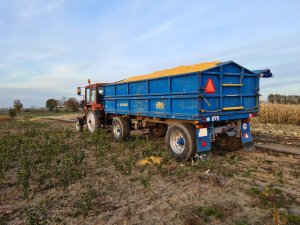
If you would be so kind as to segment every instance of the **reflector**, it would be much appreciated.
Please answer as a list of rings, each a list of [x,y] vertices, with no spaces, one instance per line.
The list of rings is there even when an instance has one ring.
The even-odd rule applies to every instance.
[[[215,93],[216,90],[213,82],[211,78],[210,77],[207,81],[205,88],[205,93],[207,94],[211,94]]]

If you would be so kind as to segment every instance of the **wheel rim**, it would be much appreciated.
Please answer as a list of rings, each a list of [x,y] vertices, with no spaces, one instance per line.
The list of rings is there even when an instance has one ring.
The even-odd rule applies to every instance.
[[[121,134],[121,131],[120,124],[116,122],[117,123],[114,123],[113,129],[113,133],[116,138],[119,138]]]
[[[180,154],[183,153],[183,152],[185,148],[185,141],[184,137],[182,133],[178,131],[174,131],[176,132],[173,132],[170,138],[170,144],[172,148],[172,149],[176,154]]]
[[[94,132],[95,131],[96,123],[95,118],[92,112],[89,112],[87,116],[87,125],[90,132]]]

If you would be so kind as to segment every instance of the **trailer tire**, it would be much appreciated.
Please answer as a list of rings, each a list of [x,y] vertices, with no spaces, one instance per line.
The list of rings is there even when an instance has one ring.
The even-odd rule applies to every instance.
[[[153,127],[149,128],[150,134],[151,137],[154,138],[161,138],[165,137],[167,132],[168,126],[165,124],[159,123],[161,124],[159,124],[155,127]]]
[[[183,123],[177,123],[169,126],[166,137],[166,143],[169,151],[171,155],[175,157],[177,161],[188,161],[196,152],[196,143],[195,126],[191,124]]]
[[[240,137],[230,136],[229,136],[225,133],[220,133],[222,134],[218,134],[214,143],[215,147],[220,150],[229,151],[235,151],[241,148],[242,146],[242,142]]]
[[[86,118],[86,123],[89,131],[92,133],[98,130],[100,126],[100,121],[97,117],[94,111],[90,110],[88,110]]]
[[[129,123],[127,119],[123,117],[116,117],[113,119],[112,126],[112,131],[115,142],[120,142],[129,138],[130,136],[130,128]]]
[[[83,118],[79,117],[75,119],[75,125],[76,129],[78,132],[82,132],[83,130],[84,121]]]

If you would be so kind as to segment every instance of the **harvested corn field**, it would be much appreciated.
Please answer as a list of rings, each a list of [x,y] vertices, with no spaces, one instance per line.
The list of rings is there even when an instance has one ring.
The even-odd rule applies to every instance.
[[[90,134],[85,129],[83,133],[74,132],[73,123],[61,123],[47,119],[33,121],[20,121],[16,120],[3,122],[0,129],[0,191],[0,224],[235,224],[276,224],[275,221],[286,221],[280,224],[300,224],[300,193],[298,189],[300,181],[300,156],[256,150],[248,152],[241,150],[234,152],[215,151],[207,162],[195,158],[190,162],[180,163],[169,156],[163,139],[150,139],[147,133],[142,134],[134,133],[128,141],[114,144],[112,134],[103,129],[96,133]],[[255,140],[264,135],[254,131]],[[296,138],[286,140],[293,144],[300,139]]]

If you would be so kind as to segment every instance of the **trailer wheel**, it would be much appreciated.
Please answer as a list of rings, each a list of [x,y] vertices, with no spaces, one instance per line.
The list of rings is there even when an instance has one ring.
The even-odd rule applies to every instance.
[[[216,136],[216,140],[215,140],[214,144],[217,149],[228,151],[235,151],[241,148],[242,146],[241,137],[229,136],[225,133],[221,133]]]
[[[165,137],[167,132],[168,126],[165,124],[159,124],[155,127],[153,127],[149,128],[150,134],[151,137],[154,138],[161,138]]]
[[[100,126],[100,122],[93,111],[91,110],[89,110],[86,117],[86,121],[88,129],[91,133],[95,132]]]
[[[84,123],[83,118],[82,118],[79,117],[75,119],[75,125],[76,129],[78,132],[82,132],[83,130],[83,125]]]
[[[114,139],[116,142],[120,142],[129,138],[130,136],[130,130],[129,123],[127,119],[123,117],[116,117],[115,119],[114,117],[112,124],[112,128]]]
[[[166,137],[167,146],[172,156],[173,156],[179,161],[186,161],[190,159],[196,152],[196,143],[195,126],[191,124],[187,124],[183,123],[184,124],[173,124],[169,126]]]

